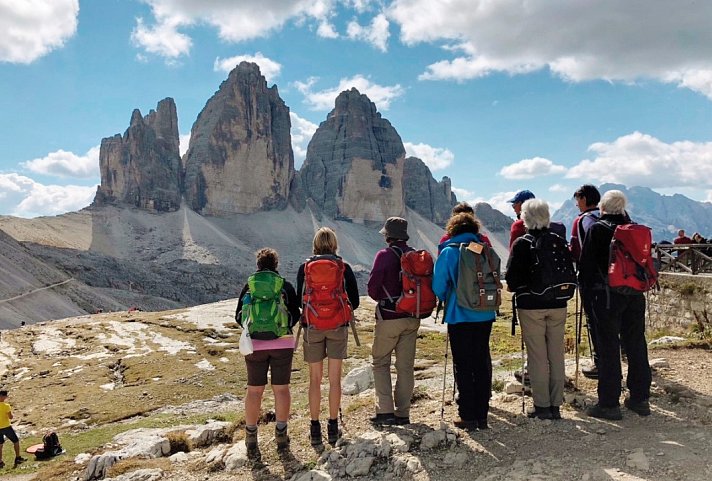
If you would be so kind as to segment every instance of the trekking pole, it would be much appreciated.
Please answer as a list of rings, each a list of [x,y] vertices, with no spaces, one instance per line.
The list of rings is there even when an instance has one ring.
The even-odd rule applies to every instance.
[[[349,322],[355,342],[358,347],[362,346],[361,345],[357,332],[355,325],[355,320],[353,314],[352,317],[350,321]]]
[[[525,411],[525,376],[527,375],[525,367],[524,349],[524,345],[523,330],[520,329],[521,349],[521,359],[522,365],[521,370],[522,374],[521,383],[522,412],[524,415]],[[515,328],[518,321],[517,312],[516,299],[516,295],[514,292],[512,295],[512,307],[513,311],[512,326],[512,335],[515,335]]]
[[[579,300],[579,293],[578,288],[575,295],[575,373],[574,382],[575,390],[578,390],[579,364],[579,348],[581,329],[580,323]]]
[[[443,381],[441,397],[441,408],[440,417],[441,421],[444,419],[445,393],[447,374],[448,357],[449,343],[449,333],[446,327],[446,339],[445,348]],[[438,317],[443,308],[443,304],[442,301],[438,301],[435,319],[437,320]],[[444,325],[445,319],[445,314],[443,314],[443,318],[442,322]]]

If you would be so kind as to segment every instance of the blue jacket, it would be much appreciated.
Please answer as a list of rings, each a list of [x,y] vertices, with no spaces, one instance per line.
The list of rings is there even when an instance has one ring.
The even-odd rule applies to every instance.
[[[435,294],[446,303],[445,323],[452,324],[466,322],[476,322],[493,321],[496,316],[496,311],[475,311],[459,306],[456,297],[456,288],[458,276],[459,258],[459,248],[445,246],[440,254],[435,264],[432,287]],[[463,233],[452,238],[448,243],[468,243],[472,241],[481,242],[479,235],[468,233]]]

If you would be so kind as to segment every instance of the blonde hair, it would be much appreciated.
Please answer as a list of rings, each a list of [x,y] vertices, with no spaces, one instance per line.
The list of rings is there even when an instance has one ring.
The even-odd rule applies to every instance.
[[[313,241],[313,255],[326,255],[330,254],[335,255],[338,248],[337,238],[335,233],[330,227],[322,227],[316,231]]]

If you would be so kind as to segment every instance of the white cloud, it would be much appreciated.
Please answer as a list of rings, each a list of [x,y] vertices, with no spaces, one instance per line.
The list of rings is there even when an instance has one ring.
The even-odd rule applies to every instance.
[[[708,190],[707,193],[707,197],[705,201],[706,202],[711,202],[712,204],[712,190]]]
[[[476,196],[474,192],[464,189],[453,187],[452,190],[456,194],[459,201],[464,201],[474,206],[477,203],[484,202],[508,216],[514,216],[511,205],[506,201],[513,197],[516,191],[500,192],[495,193],[487,199],[481,196]]]
[[[181,134],[179,137],[179,153],[181,157],[186,153],[189,147],[191,137],[191,133],[187,133],[189,134]]]
[[[652,188],[673,187],[692,187],[701,189],[712,188],[712,142],[700,143],[681,141],[668,144],[654,137],[637,132],[619,138],[610,143],[599,142],[589,146],[589,150],[595,154],[595,158],[583,160],[568,171],[566,178],[581,178],[591,181],[620,183],[631,186],[643,186]]]
[[[295,166],[297,169],[302,164],[306,156],[308,144],[318,127],[318,125],[309,121],[299,116],[293,112],[290,112],[291,128],[291,136],[293,152],[294,152]]]
[[[474,193],[466,189],[455,187],[451,187],[451,191],[456,195],[459,200],[467,199],[476,197]]]
[[[79,4],[78,0],[35,0],[31,2],[4,0],[0,2],[0,62],[21,63],[25,64],[30,63],[60,47],[76,33]]]
[[[96,186],[56,185],[47,185],[41,184],[25,176],[15,173],[0,174],[0,197],[4,208],[2,213],[23,217],[33,217],[45,215],[55,215],[71,211],[75,211],[87,206],[91,203],[96,191]]]
[[[568,187],[567,186],[560,184],[552,184],[548,189],[548,191],[556,193],[561,193],[572,192],[575,190]]]
[[[328,34],[328,27],[322,27],[332,14],[337,0],[262,0],[258,2],[250,0],[142,0],[151,7],[155,24],[148,26],[139,19],[132,35],[134,42],[148,52],[174,59],[189,52],[192,41],[188,35],[178,30],[201,24],[207,24],[217,29],[220,39],[229,42],[239,42],[264,37],[272,31],[280,28],[290,20],[301,22],[312,20],[319,23],[319,35]]]
[[[565,166],[557,165],[548,159],[537,157],[528,159],[524,159],[516,163],[505,166],[500,170],[499,174],[508,179],[530,179],[536,177],[557,174],[561,174],[566,172]]]
[[[407,155],[420,158],[430,169],[432,171],[440,170],[449,167],[454,162],[454,155],[449,149],[445,148],[433,147],[427,144],[422,143],[414,144],[409,142],[405,142],[404,145]]]
[[[94,146],[85,155],[81,156],[62,150],[55,151],[42,158],[38,158],[22,163],[23,167],[35,173],[46,175],[54,175],[59,177],[88,178],[99,176],[99,162],[100,146]]]
[[[655,0],[601,0],[594,2],[562,0],[503,0],[495,2],[488,0],[394,0],[387,11],[389,19],[400,26],[400,39],[409,46],[420,42],[468,43],[469,48],[455,59],[436,62],[428,67],[422,78],[463,80],[480,77],[496,71],[516,74],[546,68],[564,79],[576,82],[597,79],[612,81],[633,82],[640,79],[654,79],[692,89],[712,97],[712,2]]]
[[[343,91],[348,90],[354,86],[361,93],[367,95],[371,101],[375,103],[378,109],[383,111],[388,110],[392,101],[404,94],[405,90],[400,84],[389,86],[383,86],[372,82],[367,78],[360,74],[348,78],[342,78],[337,86],[332,88],[319,91],[313,91],[312,88],[318,79],[313,77],[304,82],[295,82],[294,85],[305,97],[305,101],[314,110],[329,110],[333,108],[336,97]]]
[[[385,14],[381,13],[372,19],[370,25],[366,26],[362,26],[355,21],[348,22],[347,31],[347,35],[349,39],[366,41],[383,52],[387,52],[387,42],[390,35],[389,28],[390,24]]]
[[[340,37],[336,31],[333,25],[327,21],[321,21],[317,29],[317,34],[319,37],[332,39]]]
[[[223,71],[228,73],[236,67],[240,63],[244,61],[256,63],[260,68],[262,74],[268,83],[273,83],[276,78],[280,74],[282,66],[280,63],[266,57],[261,52],[257,52],[253,55],[243,55],[235,56],[223,59],[217,57],[214,63],[214,71]]]
[[[372,0],[344,0],[344,3],[349,7],[353,8],[359,13],[363,13],[369,9],[372,2]]]

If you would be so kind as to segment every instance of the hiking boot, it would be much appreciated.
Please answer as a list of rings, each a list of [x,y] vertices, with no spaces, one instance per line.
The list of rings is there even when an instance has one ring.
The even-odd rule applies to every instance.
[[[287,433],[287,426],[282,429],[275,427],[275,439],[277,446],[278,450],[284,449],[288,447],[290,441],[289,437]]]
[[[549,420],[553,419],[552,413],[550,407],[540,407],[534,406],[534,410],[527,413],[527,417],[532,418],[536,418],[542,420]]]
[[[457,418],[453,423],[455,427],[466,430],[474,430],[478,428],[478,421],[474,420],[466,420],[461,418]],[[486,425],[486,419],[485,422]]]
[[[485,430],[489,429],[488,422],[487,418],[482,418],[484,419],[480,419],[476,420],[477,428],[479,430]]]
[[[257,432],[257,427],[254,430],[247,428],[245,430],[245,445],[248,451],[253,451],[257,449],[258,445]]]
[[[521,370],[517,370],[513,372],[515,379],[521,383],[526,386],[530,386],[531,385],[528,371],[524,369],[523,375]],[[522,382],[522,378],[524,379]]]
[[[381,413],[369,419],[371,423],[377,426],[389,426],[397,424],[396,416],[392,413]]]
[[[624,403],[625,407],[641,416],[649,416],[651,413],[649,402],[647,399],[638,402],[634,402],[629,398],[625,398]]]
[[[551,406],[550,409],[551,414],[551,418],[554,420],[558,420],[562,419],[559,406]]]
[[[4,468],[5,467],[5,463],[2,461],[0,461],[0,469]]]
[[[310,442],[312,446],[318,446],[323,444],[321,426],[319,421],[311,421],[310,430]]]
[[[599,374],[598,373],[598,367],[594,365],[595,366],[593,366],[589,368],[582,368],[581,372],[582,372],[583,376],[590,379],[598,379]]]
[[[591,417],[603,419],[614,420],[622,420],[623,417],[619,406],[611,407],[603,407],[597,404],[586,409],[586,414]]]
[[[394,424],[397,425],[406,425],[410,424],[410,420],[408,416],[402,417],[404,416],[395,416],[395,420]]]
[[[26,460],[27,459],[20,456],[19,456],[17,457],[16,457],[14,462],[15,466],[19,466],[17,465],[24,463]]]
[[[341,436],[342,433],[338,425],[338,420],[334,419],[329,419],[327,425],[327,439],[329,444],[334,445],[338,440]]]

